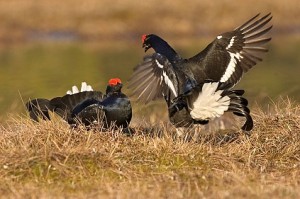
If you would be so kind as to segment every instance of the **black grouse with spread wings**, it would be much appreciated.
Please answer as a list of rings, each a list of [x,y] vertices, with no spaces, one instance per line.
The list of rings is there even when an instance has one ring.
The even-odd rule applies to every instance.
[[[196,55],[188,59],[183,59],[168,43],[158,36],[153,34],[143,35],[142,40],[145,51],[151,48],[155,50],[154,54],[146,56],[143,62],[136,67],[130,81],[129,88],[133,89],[134,93],[140,101],[147,102],[164,96],[168,94],[168,89],[171,89],[171,94],[175,96],[181,93],[185,88],[185,81],[192,81],[194,84],[201,83],[208,79],[214,81],[225,83],[229,83],[233,86],[241,79],[242,75],[259,62],[262,61],[263,54],[268,51],[266,44],[272,39],[266,35],[272,27],[269,23],[272,18],[271,13],[259,18],[258,14],[243,24],[232,31],[221,34],[202,51]]]
[[[151,34],[142,36],[143,47],[146,51],[151,48],[155,49],[155,53],[145,56],[143,62],[136,66],[130,79],[129,86],[140,101],[147,103],[158,98],[164,97],[168,106],[170,119],[173,124],[184,123],[177,126],[185,126],[192,123],[204,123],[213,118],[221,116],[226,111],[232,111],[237,115],[245,117],[247,121],[242,129],[247,130],[251,130],[253,126],[252,119],[250,115],[250,111],[247,107],[247,100],[242,97],[244,91],[240,90],[232,90],[232,88],[248,70],[261,61],[264,54],[268,51],[265,45],[272,39],[267,35],[273,25],[268,25],[272,18],[271,13],[259,18],[258,14],[231,32],[227,32],[219,35],[202,51],[189,59],[184,59],[165,41],[157,35]]]

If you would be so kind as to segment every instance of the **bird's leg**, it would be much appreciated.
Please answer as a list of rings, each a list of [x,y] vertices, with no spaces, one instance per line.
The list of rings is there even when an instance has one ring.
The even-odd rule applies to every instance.
[[[174,98],[172,101],[172,104],[170,105],[168,109],[169,111],[169,116],[172,117],[175,113],[180,111],[184,108],[187,108],[187,103],[180,97],[176,97],[178,98]]]

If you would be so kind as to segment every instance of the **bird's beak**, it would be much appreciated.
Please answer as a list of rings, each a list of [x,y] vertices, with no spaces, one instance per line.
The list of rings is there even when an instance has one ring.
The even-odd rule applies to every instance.
[[[143,43],[142,47],[144,48],[145,52],[147,52],[147,50],[151,48],[151,46],[144,43]]]

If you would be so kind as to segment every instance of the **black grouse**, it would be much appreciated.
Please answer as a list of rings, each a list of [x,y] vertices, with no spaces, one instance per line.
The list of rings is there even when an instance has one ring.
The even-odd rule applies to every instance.
[[[242,129],[247,130],[251,130],[253,125],[246,99],[242,98],[244,91],[230,89],[241,79],[242,75],[255,65],[258,61],[262,61],[263,54],[268,51],[266,44],[272,39],[266,35],[273,26],[268,25],[272,18],[271,13],[259,18],[258,14],[231,32],[227,32],[220,35],[202,51],[189,59],[184,59],[165,41],[157,35],[151,34],[142,36],[143,47],[146,51],[151,48],[155,49],[155,53],[145,56],[143,62],[136,66],[130,79],[129,88],[133,88],[133,94],[138,96],[138,100],[148,103],[149,101],[164,97],[167,102],[169,109],[170,119],[172,123],[178,126],[185,126],[191,123],[207,123],[209,119],[220,116],[226,111],[232,111],[236,114],[248,118]]]
[[[122,84],[121,80],[118,78],[114,78],[109,80],[105,95],[99,91],[93,91],[93,89],[85,83],[83,83],[80,93],[76,86],[72,86],[72,91],[67,91],[67,95],[61,97],[57,97],[50,100],[40,98],[31,100],[25,104],[32,120],[38,121],[38,116],[45,120],[50,119],[48,111],[52,111],[60,116],[71,125],[77,125],[79,121],[88,126],[100,120],[102,121],[104,129],[113,126],[118,127],[127,128],[131,120],[132,115],[132,111],[130,102],[126,95],[121,92]]]

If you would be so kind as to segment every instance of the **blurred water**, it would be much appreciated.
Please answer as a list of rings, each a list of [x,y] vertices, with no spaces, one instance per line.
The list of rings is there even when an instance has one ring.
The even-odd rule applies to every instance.
[[[74,32],[70,31],[57,31],[59,30],[53,31],[46,31],[48,32],[43,31],[31,30],[33,31],[28,31],[26,37],[27,40],[32,42],[33,41],[41,41],[43,42],[48,41],[52,42],[63,41],[63,42],[68,41],[76,41],[80,39],[78,34]]]
[[[2,49],[0,52],[0,119],[6,118],[7,114],[12,113],[24,113],[24,108],[22,100],[26,101],[30,98],[42,97],[49,98],[64,95],[66,90],[70,89],[72,85],[80,85],[81,81],[86,81],[94,87],[95,89],[105,91],[106,83],[110,77],[117,77],[121,78],[126,86],[126,82],[130,76],[134,66],[141,61],[144,54],[143,50],[139,44],[129,42],[121,45],[117,43],[109,47],[91,47],[74,42],[60,44],[46,43],[39,43],[23,46]],[[300,39],[275,39],[270,47],[270,51],[263,62],[256,66],[244,76],[242,80],[236,87],[246,89],[245,95],[250,101],[250,105],[256,102],[260,103],[264,103],[281,95],[288,95],[296,100],[300,101],[300,58],[299,54],[300,50]],[[185,56],[191,56],[208,44],[196,45],[192,41],[182,53]],[[125,89],[126,93],[130,92]]]

